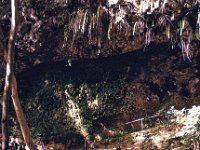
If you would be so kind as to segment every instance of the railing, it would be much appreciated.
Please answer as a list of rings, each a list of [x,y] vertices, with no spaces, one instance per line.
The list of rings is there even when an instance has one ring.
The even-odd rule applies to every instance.
[[[172,119],[174,117],[174,118],[177,117],[172,115],[174,115],[174,110],[170,110],[172,111],[168,114],[164,113],[166,114],[159,115],[155,115],[141,118],[128,122],[123,125],[125,125],[132,124],[138,122],[140,122],[140,126],[141,126],[140,130],[141,132],[144,128],[144,121],[146,120],[158,118],[158,121],[163,123],[162,119],[161,121],[160,118],[165,117],[166,120],[167,118],[167,121],[171,121],[169,120]],[[186,118],[190,109],[183,109],[182,112],[183,113]]]

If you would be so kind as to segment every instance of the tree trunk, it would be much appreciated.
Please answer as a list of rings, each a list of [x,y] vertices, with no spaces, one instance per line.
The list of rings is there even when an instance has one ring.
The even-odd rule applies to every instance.
[[[9,139],[8,126],[9,128],[8,122],[9,102],[11,88],[12,90],[12,98],[17,117],[17,118],[19,122],[22,133],[25,140],[27,144],[27,147],[31,150],[33,150],[34,146],[27,123],[21,107],[18,95],[17,88],[17,84],[16,79],[13,72],[14,59],[15,47],[15,39],[17,30],[18,12],[18,0],[11,0],[11,9],[12,13],[11,26],[8,44],[8,47],[7,52],[5,46],[4,49],[5,49],[4,53],[4,57],[6,64],[6,72],[4,89],[3,93],[2,104],[2,150],[8,150]]]
[[[9,99],[9,95],[10,95],[9,91],[10,87],[9,82],[11,79],[10,80],[10,76],[7,71],[6,74],[7,79],[6,77],[7,82],[5,82],[3,94],[2,101],[2,116],[1,120],[2,126],[1,124],[2,128],[2,131],[3,137],[2,141],[4,141],[2,144],[3,149],[9,148],[8,147],[8,139],[9,141],[8,136],[9,138],[8,131],[8,127],[7,129],[8,123],[8,115]],[[2,53],[5,49],[5,43],[2,41],[4,41],[4,37],[1,27],[0,28],[0,51],[2,51]],[[0,57],[4,58],[5,61],[5,56],[6,56],[8,55],[5,55],[5,51],[4,54],[4,55],[0,55]]]
[[[3,93],[2,104],[2,150],[8,150],[9,135],[8,130],[9,126],[8,123],[8,119],[9,105],[10,93],[12,78],[13,71],[14,53],[14,48],[16,32],[16,22],[17,18],[16,12],[17,4],[15,0],[11,0],[12,16],[11,23],[10,36],[9,34],[8,49],[4,53],[6,61],[6,72],[4,89]]]
[[[18,121],[19,122],[23,137],[26,142],[27,145],[30,150],[33,150],[34,146],[34,144],[32,140],[31,136],[26,120],[22,109],[21,106],[19,99],[18,93],[17,90],[17,83],[14,73],[12,76],[12,98],[14,107]]]
[[[2,126],[2,150],[8,150],[9,137],[8,128],[9,124],[8,126],[8,117],[9,107],[10,91],[11,74],[9,71],[11,70],[9,69],[6,70],[6,75],[4,88],[2,102],[2,118],[1,122]],[[7,66],[9,66],[8,64]]]

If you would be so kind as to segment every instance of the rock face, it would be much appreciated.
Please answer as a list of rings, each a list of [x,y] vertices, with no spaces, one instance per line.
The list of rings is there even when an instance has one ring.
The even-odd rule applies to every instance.
[[[173,46],[175,41],[180,45],[184,45],[190,44],[192,33],[196,33],[193,37],[198,36],[198,32],[195,32],[199,24],[197,21],[198,11],[198,4],[196,0],[192,0],[189,4],[183,1],[179,2],[169,1],[144,1],[138,2],[127,0],[118,1],[98,0],[94,2],[89,0],[68,1],[58,0],[37,0],[35,1],[29,0],[27,1],[20,1],[20,18],[19,31],[16,40],[16,57],[15,55],[16,65],[15,67],[17,72],[28,69],[30,67],[43,63],[61,60],[65,58],[69,59],[81,59],[105,57],[129,52],[137,50],[149,45],[152,42],[160,43],[166,41],[171,41]],[[0,32],[3,31],[4,37],[0,34],[0,39],[7,40],[9,34],[10,20],[10,4],[6,1],[2,1],[0,4]],[[0,51],[0,59],[2,59],[2,51]],[[180,46],[184,52],[185,51],[184,46]],[[190,52],[185,54],[190,57]]]
[[[191,62],[184,61],[180,49],[171,50],[168,44],[161,45],[153,45],[144,51],[137,51],[121,55],[98,59],[73,61],[70,68],[67,61],[39,65],[27,71],[18,74],[20,93],[28,121],[32,127],[41,129],[32,131],[39,135],[43,133],[41,136],[56,136],[59,132],[64,134],[69,130],[75,130],[88,129],[91,125],[100,129],[103,125],[107,127],[110,126],[121,127],[125,123],[144,116],[152,115],[158,111],[163,109],[167,109],[169,105],[174,105],[176,108],[189,107],[194,104],[199,104],[200,87],[198,70],[199,66],[199,54],[194,56]],[[81,123],[79,127],[75,127],[77,123],[68,114],[72,111],[68,103],[73,101],[78,111],[79,120]],[[96,128],[92,128],[90,132],[98,132]],[[95,107],[90,106],[95,102]],[[48,126],[45,122],[49,122]],[[42,132],[48,130],[48,132]]]
[[[170,43],[166,36],[166,32],[164,26],[149,27],[156,31],[153,35],[150,29],[143,26],[151,24],[150,20],[137,22],[140,25],[136,34],[133,38],[133,30],[134,24],[121,28],[120,23],[111,29],[110,19],[108,9],[105,9],[105,2],[102,4],[100,13],[97,11],[101,1],[92,4],[91,9],[85,8],[86,5],[78,4],[74,1],[69,5],[57,3],[57,1],[48,1],[38,0],[36,1],[22,1],[20,13],[23,19],[16,43],[16,58],[15,71],[19,80],[20,93],[29,123],[31,124],[35,133],[43,137],[48,137],[60,133],[64,133],[68,130],[76,130],[75,125],[77,124],[69,115],[71,110],[67,102],[74,101],[74,109],[78,109],[79,120],[83,126],[89,124],[102,123],[111,126],[119,126],[127,122],[153,113],[172,104],[178,107],[189,106],[199,102],[200,88],[199,75],[200,61],[200,56],[198,52],[198,46],[194,41],[191,45],[193,51],[186,52],[179,48],[182,43],[178,40],[190,42],[190,35],[192,28],[189,18],[195,18],[192,13],[197,14],[195,9],[186,8],[186,12],[177,17],[178,19],[172,22],[177,27],[180,20],[188,27],[181,38],[175,41],[172,35]],[[9,26],[9,15],[6,11],[9,7],[8,1],[2,1],[3,5],[7,6],[5,11],[1,6],[0,16],[2,29],[6,37],[8,36]],[[84,20],[85,16],[89,15],[87,28],[80,27],[77,32],[75,30],[77,23],[80,19]],[[3,68],[2,51],[0,51],[0,88],[3,84]],[[183,15],[189,10],[193,12],[188,14],[187,20],[181,20]],[[100,24],[91,19],[95,17],[100,20]],[[91,29],[91,22],[94,23],[95,29]],[[83,34],[79,34],[82,30],[88,30]],[[193,52],[193,57],[186,58],[187,55],[191,56],[191,52]],[[163,19],[161,15],[155,16],[159,19]],[[117,14],[119,8],[117,4],[116,10]],[[173,34],[177,35],[176,28]],[[131,15],[126,17],[131,20]],[[73,37],[75,31],[77,37]],[[66,40],[69,33],[69,41]],[[101,17],[97,18],[98,12]],[[151,19],[152,15],[146,17]],[[184,57],[182,55],[181,50],[183,51]],[[91,106],[95,103],[95,107]],[[44,123],[49,122],[49,125]]]

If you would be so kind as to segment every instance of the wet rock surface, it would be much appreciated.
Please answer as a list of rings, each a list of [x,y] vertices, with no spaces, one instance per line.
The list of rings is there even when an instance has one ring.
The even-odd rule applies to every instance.
[[[188,107],[198,102],[200,92],[199,85],[199,74],[198,70],[199,66],[199,54],[192,59],[192,62],[187,62],[183,60],[182,55],[179,49],[172,50],[166,45],[155,45],[150,47],[144,51],[140,51],[117,56],[110,57],[91,60],[87,60],[71,61],[71,67],[68,66],[67,60],[55,63],[39,65],[25,72],[18,74],[19,85],[22,91],[22,97],[26,93],[31,93],[32,89],[28,89],[27,87],[33,87],[37,88],[37,86],[42,89],[41,85],[38,85],[37,81],[42,82],[45,80],[49,81],[49,86],[55,86],[58,84],[66,84],[70,81],[75,81],[74,90],[79,87],[82,83],[86,84],[86,89],[89,88],[87,93],[94,92],[92,88],[95,84],[106,85],[110,85],[110,89],[116,91],[116,93],[111,93],[113,101],[110,103],[117,104],[106,110],[107,117],[113,120],[113,125],[120,124],[145,116],[153,114],[163,107],[173,104],[180,109],[185,106]],[[110,120],[108,123],[105,117],[99,118],[99,122],[102,122],[112,127]],[[64,95],[61,87],[60,91],[61,95]],[[88,96],[88,99],[96,100]],[[104,100],[106,97],[99,97]],[[114,84],[115,80],[119,83]],[[39,89],[34,92],[39,92]],[[117,117],[111,117],[117,115]]]

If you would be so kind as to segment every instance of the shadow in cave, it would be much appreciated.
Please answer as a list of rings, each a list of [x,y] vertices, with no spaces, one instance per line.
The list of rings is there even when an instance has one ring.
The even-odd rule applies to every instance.
[[[17,77],[19,81],[30,81],[28,80],[34,81],[38,79],[43,78],[47,72],[53,76],[53,74],[59,74],[60,78],[68,80],[73,79],[78,79],[79,77],[80,82],[94,83],[102,81],[110,81],[115,80],[127,74],[131,77],[131,80],[135,80],[133,79],[138,77],[136,75],[140,74],[142,69],[147,70],[148,65],[151,64],[152,55],[153,56],[159,57],[159,63],[166,62],[164,61],[172,55],[177,55],[177,50],[169,50],[169,43],[164,45],[153,45],[144,51],[140,50],[136,51],[115,56],[105,57],[94,59],[74,60],[71,67],[68,66],[68,61],[66,60],[55,62],[51,62],[38,65],[31,68],[26,71],[18,73]]]

